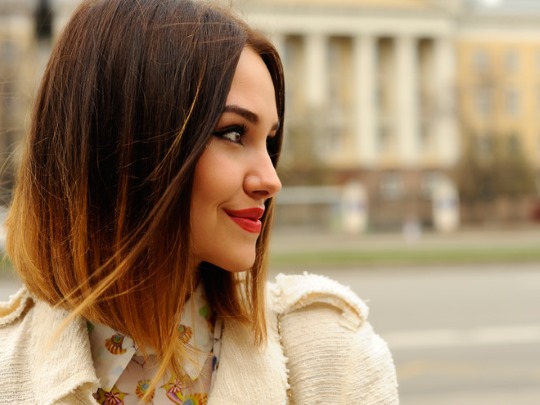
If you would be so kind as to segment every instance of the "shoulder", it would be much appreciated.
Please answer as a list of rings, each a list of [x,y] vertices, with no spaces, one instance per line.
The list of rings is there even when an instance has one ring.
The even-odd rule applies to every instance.
[[[7,302],[0,302],[0,328],[4,328],[20,319],[23,315],[27,309],[33,305],[33,301],[28,292],[25,288],[21,288],[18,292],[11,296]]]
[[[353,292],[347,287],[329,278],[319,275],[305,273],[301,275],[290,275],[280,274],[276,277],[275,282],[270,283],[269,287],[273,309],[278,313],[284,315],[317,304],[325,304],[340,312],[352,322],[359,325],[367,319],[369,311],[367,305]]]
[[[35,302],[25,288],[22,288],[6,302],[0,302],[0,364],[9,364],[18,360],[27,357],[27,353],[30,349],[30,344],[32,332],[31,326],[33,322],[34,316]],[[0,377],[6,378],[5,373],[10,371],[3,367],[0,371]]]
[[[0,364],[4,365],[0,369],[0,378],[3,382],[0,388],[0,402],[8,404],[25,403],[36,403],[32,391],[24,388],[28,388],[32,371],[29,365],[34,362],[34,357],[31,351],[34,342],[32,338],[31,327],[33,315],[33,309],[36,304],[24,287],[11,297],[9,301],[0,303]],[[23,391],[19,392],[19,387],[23,387]]]
[[[72,403],[95,403],[87,398],[97,382],[91,356],[86,325],[82,318],[78,318],[71,322],[65,323],[68,313],[61,309],[52,307],[46,303],[36,299],[24,288],[12,296],[8,302],[0,303],[0,378],[3,382],[0,386],[0,404],[38,403],[43,404]],[[87,399],[78,401],[79,397]]]
[[[368,321],[368,306],[348,288],[326,277],[308,274],[302,275],[279,275],[269,288],[273,306],[278,315],[284,352],[288,360],[289,378],[296,404],[317,403],[321,401],[340,403],[371,404],[397,404],[397,385],[394,365],[388,346],[373,330]]]
[[[30,292],[23,286],[18,292],[11,296],[7,302],[0,302],[0,339],[15,333],[22,339],[31,338],[40,339],[49,336],[53,336],[56,327],[60,326],[67,316],[68,312],[62,309],[54,307],[38,299],[34,298]],[[15,340],[11,339],[9,343],[16,344]],[[68,330],[74,329],[72,325],[69,325]]]

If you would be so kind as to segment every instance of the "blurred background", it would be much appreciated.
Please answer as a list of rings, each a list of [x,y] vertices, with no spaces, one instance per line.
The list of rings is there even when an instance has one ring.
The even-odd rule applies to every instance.
[[[279,170],[284,187],[278,202],[270,273],[310,271],[327,275],[351,286],[371,307],[370,320],[394,353],[403,405],[460,404],[540,404],[540,108],[540,0],[227,0],[244,18],[271,37],[282,56],[286,73],[287,95],[286,137]],[[52,45],[78,0],[0,0],[0,217],[6,214],[32,101]],[[5,261],[0,273],[0,299],[4,299],[19,286]]]

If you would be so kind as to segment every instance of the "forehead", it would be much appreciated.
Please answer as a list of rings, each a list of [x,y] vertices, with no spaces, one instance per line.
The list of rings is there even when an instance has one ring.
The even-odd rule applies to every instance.
[[[246,47],[242,52],[234,75],[230,91],[227,100],[227,104],[234,104],[249,109],[266,120],[277,121],[278,117],[276,105],[275,91],[271,76],[263,60],[253,49]]]

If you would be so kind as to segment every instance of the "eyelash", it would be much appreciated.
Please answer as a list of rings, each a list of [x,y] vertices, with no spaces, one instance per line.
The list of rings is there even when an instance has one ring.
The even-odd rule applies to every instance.
[[[213,135],[228,142],[235,144],[243,145],[243,139],[248,128],[244,125],[233,125],[217,131]],[[234,133],[238,135],[237,139],[233,140],[226,137],[226,135],[230,134]]]

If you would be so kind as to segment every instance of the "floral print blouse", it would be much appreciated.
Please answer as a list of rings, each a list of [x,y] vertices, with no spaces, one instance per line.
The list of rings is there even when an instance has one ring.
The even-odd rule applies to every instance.
[[[170,404],[202,405],[206,403],[218,365],[221,333],[221,322],[214,320],[204,292],[204,288],[200,284],[184,307],[178,329],[180,338],[186,344],[187,356],[182,365],[186,375],[178,376],[170,373],[165,375],[146,403],[155,405]],[[138,351],[136,343],[128,336],[122,335],[106,325],[88,323],[92,356],[97,376],[100,382],[100,388],[94,393],[94,397],[99,404],[108,405],[134,405],[143,404],[142,399],[149,389],[149,385],[159,367],[155,354],[150,353],[147,359]]]

